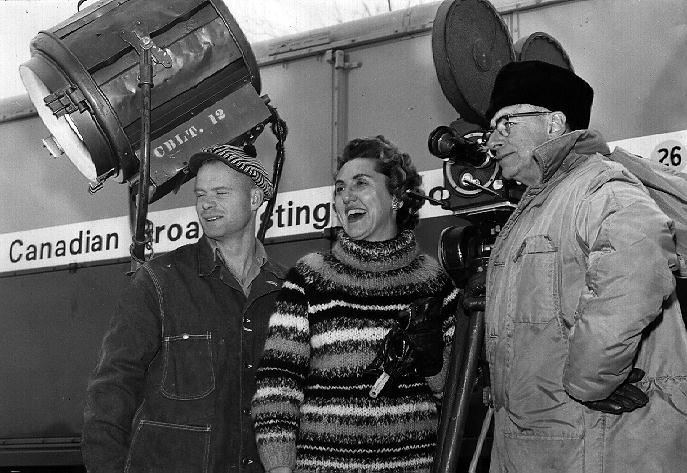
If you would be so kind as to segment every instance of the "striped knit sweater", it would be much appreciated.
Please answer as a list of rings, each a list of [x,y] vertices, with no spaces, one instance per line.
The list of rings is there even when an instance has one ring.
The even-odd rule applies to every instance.
[[[453,331],[453,314],[457,305],[457,291],[434,259],[419,254],[413,231],[404,231],[393,239],[382,242],[353,241],[342,231],[330,254],[313,253],[302,258],[290,272],[281,290],[270,325],[262,361],[257,373],[257,390],[253,399],[252,412],[260,457],[267,471],[280,466],[288,466],[296,472],[429,472],[433,461],[438,423],[437,395],[442,390]],[[436,376],[424,379],[413,372],[389,383],[377,399],[370,397],[369,392],[378,375],[366,371],[380,348],[383,338],[395,324],[394,316],[415,300],[429,296],[443,297],[442,315],[444,322],[444,369]]]

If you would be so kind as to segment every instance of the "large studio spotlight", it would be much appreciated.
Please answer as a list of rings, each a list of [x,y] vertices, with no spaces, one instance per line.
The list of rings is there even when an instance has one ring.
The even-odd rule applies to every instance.
[[[241,141],[252,142],[273,115],[266,98],[260,98],[260,78],[255,58],[248,43],[233,17],[221,0],[104,0],[96,3],[49,30],[39,32],[31,43],[31,59],[20,66],[20,75],[34,105],[51,134],[44,142],[53,155],[66,155],[97,190],[108,177],[116,177],[122,182],[135,183],[139,176],[141,145],[147,134],[142,127],[142,81],[139,67],[141,55],[147,50],[152,62],[152,81],[148,82],[150,97],[150,200],[158,199],[188,179],[184,170],[189,156],[203,147],[219,142]]]

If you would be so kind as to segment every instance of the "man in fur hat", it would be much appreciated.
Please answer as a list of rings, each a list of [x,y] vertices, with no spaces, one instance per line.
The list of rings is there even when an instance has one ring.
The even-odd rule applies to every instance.
[[[491,472],[566,472],[575,473],[684,472],[687,464],[687,337],[675,291],[673,272],[677,264],[672,222],[659,209],[639,180],[621,165],[603,158],[610,150],[598,132],[588,129],[593,93],[591,86],[571,71],[538,61],[508,63],[497,75],[487,116],[492,126],[487,144],[506,178],[522,182],[528,189],[500,233],[491,254],[486,282],[486,354],[490,365],[495,424]]]

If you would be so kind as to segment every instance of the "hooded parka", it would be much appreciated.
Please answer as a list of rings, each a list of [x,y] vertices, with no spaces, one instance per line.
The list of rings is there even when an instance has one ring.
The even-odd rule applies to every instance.
[[[533,151],[542,175],[541,183],[529,187],[500,233],[492,251],[487,275],[486,350],[490,366],[495,420],[491,472],[647,473],[687,471],[687,335],[681,316],[672,270],[677,266],[672,222],[663,214],[638,180],[621,165],[603,159],[610,151],[600,135],[590,130],[578,130],[548,141]],[[647,373],[637,386],[649,395],[649,404],[632,412],[614,415],[593,411],[579,402],[606,398],[622,383],[634,366]]]

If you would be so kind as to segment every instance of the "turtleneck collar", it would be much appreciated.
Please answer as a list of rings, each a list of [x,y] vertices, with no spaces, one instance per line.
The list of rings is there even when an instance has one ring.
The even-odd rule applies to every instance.
[[[337,236],[337,240],[331,251],[338,260],[354,268],[365,271],[376,272],[394,270],[407,266],[416,258],[419,252],[414,232],[410,230],[404,230],[391,239],[383,241],[352,240],[342,229]]]

